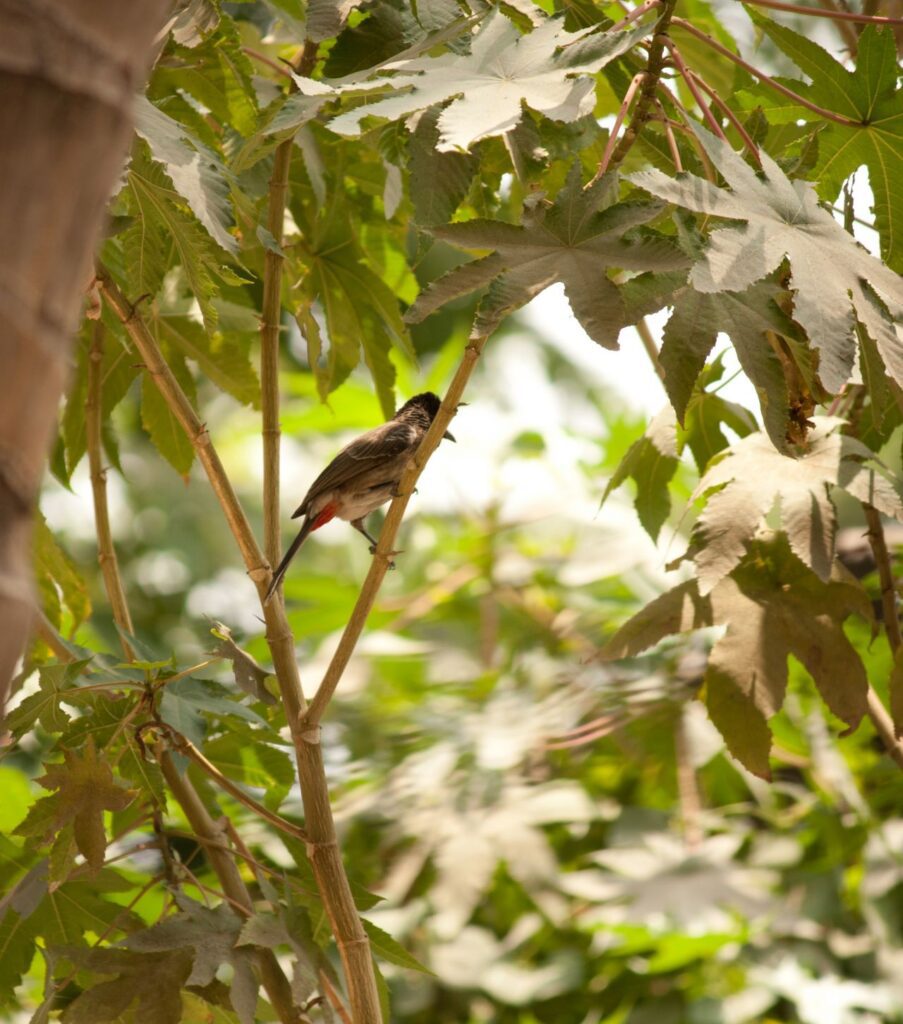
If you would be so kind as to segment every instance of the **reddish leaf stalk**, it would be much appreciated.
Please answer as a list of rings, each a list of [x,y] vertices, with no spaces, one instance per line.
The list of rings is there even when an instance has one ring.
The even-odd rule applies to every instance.
[[[664,69],[666,33],[674,12],[677,0],[662,0],[661,13],[656,25],[650,46],[641,91],[629,124],[610,158],[608,168],[616,168],[621,164],[651,117],[657,83]]]
[[[604,174],[607,169],[616,145],[621,127],[631,104],[638,89],[647,75],[644,71],[634,76],[621,104],[607,141],[606,146],[599,164],[596,173],[586,187],[589,187],[597,182]]]
[[[797,13],[846,22],[867,23],[892,26],[903,26],[903,18],[870,15],[836,9],[816,8],[773,0],[745,0],[752,5],[792,13]]]
[[[637,20],[650,11],[662,5],[663,0],[648,0],[629,13],[625,18],[611,26],[608,31],[613,32],[623,28]]]
[[[676,45],[669,37],[667,44],[672,56],[672,60],[683,78],[704,118],[716,136],[727,142],[726,137],[719,123],[712,113],[694,80],[692,73],[685,63]]]
[[[854,121],[819,106],[806,99],[769,76],[725,47],[719,42],[684,19],[675,17],[672,21],[705,43],[717,52],[750,73],[764,84],[791,99],[796,103],[833,122],[849,127],[862,127],[861,122]]]
[[[688,69],[690,77],[704,90],[732,124],[756,163],[761,167],[761,160],[757,146],[739,119],[729,106],[705,80],[692,69]]]

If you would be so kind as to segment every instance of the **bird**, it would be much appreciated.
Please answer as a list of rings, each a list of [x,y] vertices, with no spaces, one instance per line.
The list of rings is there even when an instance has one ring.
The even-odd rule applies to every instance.
[[[369,540],[371,553],[375,553],[377,542],[364,526],[365,517],[398,494],[398,485],[403,472],[435,418],[442,401],[433,392],[422,392],[404,403],[390,420],[358,437],[343,448],[314,481],[292,518],[304,517],[301,528],[273,575],[263,603],[268,603],[281,582],[291,561],[309,534],[335,518],[346,520]],[[457,440],[448,430],[442,436],[451,441]]]

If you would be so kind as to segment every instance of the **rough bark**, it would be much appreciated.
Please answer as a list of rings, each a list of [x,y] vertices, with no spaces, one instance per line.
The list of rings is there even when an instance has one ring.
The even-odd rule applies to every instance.
[[[106,201],[120,171],[131,133],[131,98],[143,78],[170,2],[161,0],[0,0],[0,225],[0,373],[4,394],[0,417],[0,713],[34,613],[30,552],[32,513],[56,419],[59,400],[68,381],[74,332],[102,221]]]

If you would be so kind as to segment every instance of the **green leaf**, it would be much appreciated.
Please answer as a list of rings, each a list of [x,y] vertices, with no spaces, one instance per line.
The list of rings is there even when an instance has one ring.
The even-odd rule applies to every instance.
[[[363,0],[308,0],[307,9],[306,29],[308,38],[315,42],[320,42],[338,36],[346,22],[350,13],[360,5]]]
[[[668,484],[676,472],[678,461],[678,454],[674,413],[670,406],[666,406],[651,422],[643,436],[631,446],[614,473],[606,488],[601,501],[603,505],[610,494],[629,478],[633,479],[636,485],[635,508],[642,524],[653,540],[657,539],[660,530],[670,513],[671,505]]]
[[[858,123],[849,126],[822,119],[818,141],[818,158],[813,168],[819,194],[830,202],[836,198],[845,179],[860,166],[867,165],[874,198],[875,223],[881,239],[882,256],[893,270],[903,271],[903,95],[896,85],[899,70],[894,33],[869,23],[859,35],[855,70],[850,71],[814,41],[766,17],[752,7],[746,8],[753,21],[812,79],[809,87],[793,82],[794,89],[813,102]],[[797,116],[810,119],[817,117],[812,111],[796,106]]]
[[[39,671],[39,690],[22,701],[6,718],[6,724],[10,731],[19,735],[31,729],[36,721],[40,721],[44,729],[50,733],[61,732],[69,724],[70,716],[61,706],[61,694],[70,689],[76,689],[75,679],[83,670],[88,661],[80,661],[72,663],[43,665]]]
[[[362,923],[369,938],[373,950],[376,955],[389,962],[404,968],[417,971],[429,975],[434,974],[409,953],[390,935],[369,920],[362,918]]]
[[[617,201],[617,180],[609,174],[583,190],[580,164],[573,164],[566,183],[547,210],[535,205],[525,216],[523,225],[517,226],[499,221],[475,220],[432,229],[433,234],[459,247],[475,250],[494,250],[493,254],[456,268],[431,285],[410,308],[405,319],[417,323],[448,301],[490,284],[490,289],[478,308],[476,331],[490,333],[507,313],[521,306],[556,282],[562,282],[573,313],[593,340],[607,348],[616,348],[618,334],[627,321],[622,295],[606,274],[608,268],[667,271],[687,264],[687,259],[672,241],[659,235],[631,238],[627,233],[660,215],[660,205]]]
[[[134,1006],[134,1019],[146,1024],[180,1024],[182,1017],[181,990],[191,972],[191,957],[185,950],[170,950],[154,954],[139,954],[122,949],[96,948],[90,950],[74,949],[66,951],[67,957],[82,968],[103,976],[115,975],[113,980],[101,981],[92,985],[75,998],[65,1009],[61,1019],[64,1024],[97,1024],[119,1020],[128,1009]]]
[[[266,807],[277,809],[288,793],[295,780],[294,771],[291,759],[286,752],[260,741],[249,744],[240,736],[225,735],[208,742],[204,750],[205,756],[229,778],[264,791]]]
[[[162,165],[176,190],[187,202],[194,214],[210,235],[222,248],[234,254],[238,251],[237,241],[229,231],[233,220],[229,197],[229,184],[225,167],[217,154],[192,135],[187,128],[155,106],[144,95],[135,97],[133,112],[136,132],[146,141],[155,160]],[[257,117],[252,115],[252,126]]]
[[[56,629],[60,627],[58,587],[63,600],[72,617],[74,628],[87,620],[91,613],[91,604],[86,585],[69,555],[60,547],[50,530],[43,516],[39,512],[35,514],[33,543],[34,559],[34,569],[44,608]]]
[[[730,187],[729,191],[688,173],[672,179],[658,171],[645,171],[629,176],[633,183],[659,197],[698,212],[747,222],[744,226],[720,228],[711,233],[707,250],[691,271],[690,280],[696,291],[707,293],[743,291],[775,270],[785,257],[789,260],[794,298],[794,318],[803,328],[820,356],[819,377],[830,392],[837,392],[849,378],[855,354],[854,327],[856,316],[875,340],[889,373],[898,381],[903,380],[903,352],[891,318],[903,319],[903,284],[898,276],[864,250],[819,204],[814,188],[802,181],[791,182],[768,154],[761,153],[763,170],[760,176],[723,142],[698,127],[694,128],[702,144]],[[872,288],[889,307],[890,316],[874,298]]]
[[[472,39],[469,55],[452,53],[393,62],[391,76],[375,77],[369,87],[383,91],[390,86],[393,94],[334,118],[328,127],[341,134],[358,135],[363,117],[376,116],[393,120],[452,99],[439,118],[439,152],[469,149],[477,140],[511,131],[522,118],[522,103],[556,121],[574,121],[592,112],[595,104],[593,73],[629,50],[648,31],[643,27],[617,33],[599,33],[592,29],[574,33],[565,32],[561,18],[549,18],[525,36],[498,10],[491,12]]]
[[[174,898],[182,912],[147,929],[130,934],[125,943],[129,949],[144,953],[167,954],[174,950],[190,948],[193,952],[193,960],[190,974],[181,984],[203,988],[212,983],[220,965],[228,963],[232,968],[233,973],[229,999],[243,1024],[255,1024],[256,995],[258,986],[253,977],[251,952],[236,946],[243,921],[224,903],[212,909],[203,906],[180,894]]]
[[[189,211],[182,206],[184,200],[172,189],[159,166],[145,159],[139,146],[133,158],[127,177],[130,195],[138,220],[126,234],[124,244],[128,271],[142,274],[149,295],[155,295],[161,284],[160,271],[176,261],[181,268],[190,291],[197,301],[206,324],[211,330],[216,326],[217,314],[212,301],[218,290],[213,276],[222,274],[221,260],[208,235]],[[167,253],[165,264],[161,264],[159,256],[160,251]]]
[[[449,221],[468,191],[478,166],[477,160],[468,154],[451,152],[439,152],[436,147],[439,139],[438,121],[440,113],[439,108],[432,108],[423,113],[410,137],[409,154],[410,190],[416,221],[425,226],[439,225]]]
[[[229,333],[205,330],[203,326],[185,317],[166,317],[160,317],[159,324],[161,335],[171,347],[183,356],[196,362],[202,373],[222,390],[231,395],[239,401],[256,409],[260,408],[260,387],[258,377],[250,359],[250,341]]]
[[[725,291],[704,294],[687,285],[677,296],[673,312],[664,330],[659,358],[665,373],[665,386],[679,421],[683,422],[694,384],[721,331],[730,336],[742,368],[756,388],[762,410],[764,424],[773,444],[780,449],[785,448],[789,406],[787,383],[779,359],[765,336],[767,332],[793,336],[797,330],[774,301],[780,290],[770,283],[761,282],[740,293]]]
[[[187,477],[194,460],[194,447],[150,374],[144,374],[141,383],[141,416],[142,424],[159,452],[181,476]],[[193,404],[196,400],[194,381],[181,355],[164,351],[169,367]]]

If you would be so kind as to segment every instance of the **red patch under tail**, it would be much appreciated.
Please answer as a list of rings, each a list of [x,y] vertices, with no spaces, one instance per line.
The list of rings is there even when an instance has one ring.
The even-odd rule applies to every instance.
[[[335,503],[329,503],[320,511],[314,520],[310,528],[310,532],[314,531],[332,520],[335,516],[338,510],[338,505]]]

